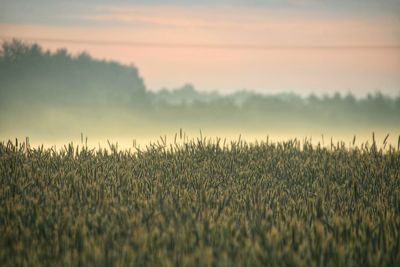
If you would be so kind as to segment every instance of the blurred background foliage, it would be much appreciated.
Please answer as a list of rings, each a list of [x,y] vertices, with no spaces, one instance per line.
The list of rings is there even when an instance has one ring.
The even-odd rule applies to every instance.
[[[324,132],[341,131],[356,133],[363,131],[398,131],[400,123],[400,94],[396,97],[384,95],[378,91],[359,99],[350,93],[343,95],[336,93],[329,95],[315,95],[301,96],[293,93],[263,94],[245,90],[229,94],[221,94],[217,92],[204,92],[195,89],[193,85],[187,84],[179,88],[154,91],[148,90],[137,68],[133,65],[128,66],[115,62],[95,59],[85,52],[73,56],[66,50],[46,51],[38,45],[14,40],[2,44],[0,55],[0,133],[3,138],[15,137],[21,133],[49,137],[60,136],[60,133],[72,133],[76,135],[82,131],[95,133],[102,132],[110,134],[112,128],[116,132],[127,132],[144,134],[163,130],[185,128],[222,130],[226,132],[243,129],[250,131],[270,131],[285,132],[297,129],[313,129],[320,134]]]

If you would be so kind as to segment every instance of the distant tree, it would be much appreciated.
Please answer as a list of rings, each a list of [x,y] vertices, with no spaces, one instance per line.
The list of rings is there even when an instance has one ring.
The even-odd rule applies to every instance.
[[[53,53],[43,50],[38,44],[29,44],[15,39],[2,44],[0,52],[0,96],[7,96],[8,102],[21,101],[26,98],[32,103],[50,104],[71,103],[86,104],[91,103],[108,104],[117,103],[135,107],[147,105],[148,99],[143,81],[135,67],[122,65],[118,63],[98,60],[93,59],[87,52],[83,52],[74,57],[68,53],[66,49],[60,49]]]

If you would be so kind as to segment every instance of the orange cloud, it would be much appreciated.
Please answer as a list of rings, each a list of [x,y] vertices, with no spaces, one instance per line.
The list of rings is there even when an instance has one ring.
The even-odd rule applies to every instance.
[[[99,21],[112,24],[116,22],[125,24],[129,27],[134,27],[136,32],[142,33],[144,27],[149,36],[140,35],[147,40],[157,41],[167,33],[171,42],[177,41],[196,42],[215,42],[219,41],[243,43],[294,44],[330,45],[345,44],[395,44],[400,43],[400,21],[395,17],[340,17],[320,14],[313,12],[274,11],[263,9],[230,7],[204,8],[197,7],[143,6],[110,7],[99,7],[96,13],[80,16],[80,19],[91,21]],[[185,36],[184,40],[176,36]]]

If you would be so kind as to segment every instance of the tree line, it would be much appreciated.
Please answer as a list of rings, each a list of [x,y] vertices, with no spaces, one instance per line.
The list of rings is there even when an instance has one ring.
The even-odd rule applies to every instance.
[[[287,124],[288,125],[309,123],[350,125],[356,123],[365,125],[390,126],[400,125],[400,96],[390,97],[378,92],[370,94],[363,98],[357,98],[350,93],[343,95],[336,93],[329,95],[319,96],[312,94],[306,98],[292,93],[270,95],[257,93],[252,91],[241,91],[227,95],[222,95],[217,92],[205,93],[198,91],[190,84],[173,90],[163,89],[157,92],[152,92],[147,89],[137,67],[133,65],[123,65],[117,62],[94,59],[88,53],[84,52],[74,56],[65,49],[60,49],[54,52],[44,49],[37,44],[30,44],[17,40],[3,42],[0,51],[0,104],[4,112],[27,107],[33,110],[52,107],[80,107],[110,112],[114,109],[123,109],[134,114],[139,114],[152,121],[189,121],[194,118],[205,123],[234,123],[238,122],[256,126],[263,122],[273,125]]]

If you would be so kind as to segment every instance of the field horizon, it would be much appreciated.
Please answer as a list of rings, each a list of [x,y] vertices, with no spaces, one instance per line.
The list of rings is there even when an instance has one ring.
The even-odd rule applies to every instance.
[[[318,135],[308,135],[294,134],[290,135],[274,134],[263,134],[259,133],[255,134],[219,134],[211,135],[206,132],[199,130],[196,135],[195,131],[187,132],[181,128],[177,131],[167,134],[148,136],[133,136],[130,138],[107,137],[97,138],[92,138],[86,135],[82,132],[74,138],[61,140],[51,140],[43,141],[40,139],[35,140],[28,136],[22,137],[16,137],[0,140],[4,144],[10,143],[27,145],[33,149],[41,147],[48,149],[62,149],[70,145],[74,147],[86,148],[91,150],[96,149],[106,149],[117,148],[121,151],[143,149],[156,145],[161,145],[167,147],[186,144],[200,141],[204,142],[213,143],[217,142],[221,144],[223,143],[228,145],[233,143],[242,142],[251,145],[262,143],[278,144],[293,141],[310,144],[314,147],[318,147],[328,148],[339,144],[348,148],[366,146],[373,144],[378,148],[400,147],[400,134],[397,136],[387,132],[377,132],[373,131],[368,134],[360,135],[345,135],[341,134],[331,135],[322,134]]]

